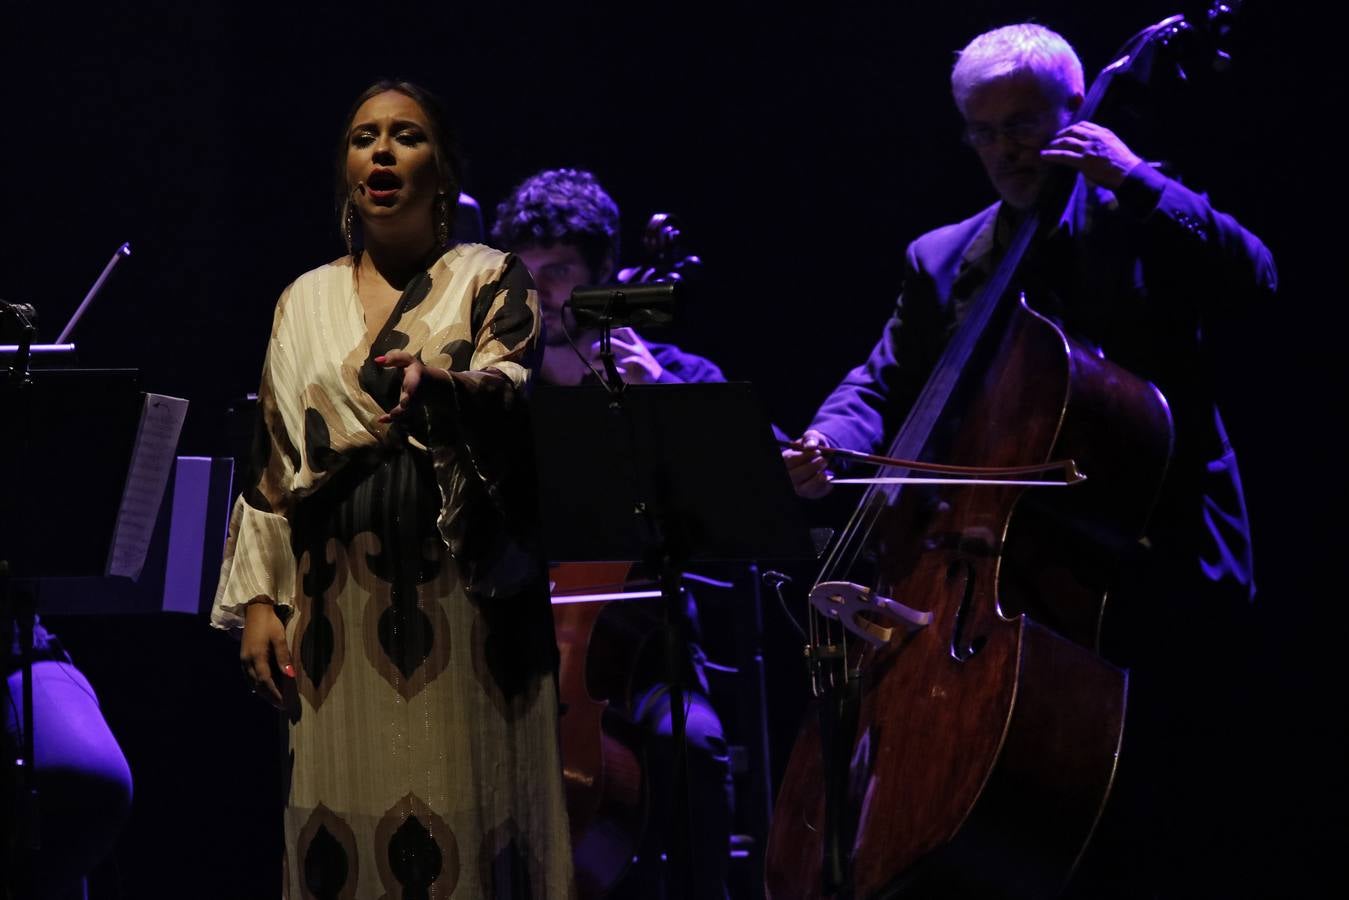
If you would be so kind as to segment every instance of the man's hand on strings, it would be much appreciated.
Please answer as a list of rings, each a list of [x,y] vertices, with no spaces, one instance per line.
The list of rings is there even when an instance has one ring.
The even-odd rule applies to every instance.
[[[827,460],[816,448],[829,445],[827,438],[820,432],[813,430],[807,430],[798,441],[806,450],[783,449],[782,453],[783,459],[794,488],[798,495],[806,498],[815,499],[822,497],[829,493],[832,487],[830,482],[831,474],[827,469]]]
[[[1107,128],[1088,121],[1082,121],[1070,125],[1059,131],[1040,153],[1042,159],[1052,163],[1063,165],[1081,172],[1089,181],[1112,190],[1120,186],[1129,172],[1142,161],[1120,138]]]
[[[425,366],[419,358],[405,351],[395,350],[373,360],[379,366],[402,369],[402,381],[398,404],[377,420],[382,423],[390,423],[403,417],[415,404],[425,401],[428,388],[449,385],[453,378],[446,370]]]
[[[628,384],[649,384],[658,382],[663,372],[663,368],[640,337],[629,326],[613,329],[611,336],[611,347],[614,353],[616,367],[624,382]],[[602,371],[602,363],[599,358],[599,341],[592,345],[592,364]]]

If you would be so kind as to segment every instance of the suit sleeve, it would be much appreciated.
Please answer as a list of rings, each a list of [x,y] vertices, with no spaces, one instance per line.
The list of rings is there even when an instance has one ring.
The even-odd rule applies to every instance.
[[[833,446],[868,452],[880,450],[897,429],[918,395],[945,337],[935,284],[921,266],[916,243],[908,247],[903,288],[895,308],[865,362],[848,372],[820,407],[810,427],[824,434]]]
[[[1201,312],[1237,311],[1273,296],[1277,287],[1277,273],[1272,255],[1263,243],[1232,216],[1215,209],[1204,195],[1197,193],[1142,162],[1131,171],[1116,193],[1123,213],[1146,226],[1154,250],[1167,261],[1172,271],[1188,271],[1200,287],[1193,292]]]

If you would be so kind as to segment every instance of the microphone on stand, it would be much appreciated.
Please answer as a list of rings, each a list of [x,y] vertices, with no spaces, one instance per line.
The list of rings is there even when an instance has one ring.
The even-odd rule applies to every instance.
[[[121,260],[130,256],[131,249],[129,243],[123,243],[114,253],[61,332],[54,344],[32,344],[36,331],[35,324],[37,316],[36,309],[32,304],[0,302],[0,356],[32,353],[36,355],[59,357],[74,357],[75,345],[69,342],[74,328],[101,290],[114,269]],[[14,323],[12,327],[8,325],[10,321]]]
[[[10,303],[0,299],[0,340],[14,339],[13,357],[8,368],[6,383],[12,387],[22,386],[26,381],[31,351],[32,341],[36,333],[35,320],[37,316],[35,306],[24,303]]]
[[[37,316],[37,312],[34,305],[27,303],[10,303],[0,299],[0,314],[7,314],[15,318],[21,328],[35,328]]]

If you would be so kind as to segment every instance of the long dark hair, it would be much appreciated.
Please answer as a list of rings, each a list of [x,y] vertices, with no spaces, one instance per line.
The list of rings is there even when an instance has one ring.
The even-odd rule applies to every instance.
[[[458,148],[457,134],[440,99],[431,91],[412,82],[394,79],[379,79],[358,95],[345,116],[335,155],[335,204],[339,230],[348,244],[348,250],[355,252],[355,227],[349,230],[350,190],[347,184],[346,164],[351,126],[360,107],[372,97],[390,91],[401,93],[415,101],[426,116],[438,174],[445,193],[444,202],[434,206],[434,212],[439,218],[435,224],[439,234],[452,235],[462,180],[462,166]]]

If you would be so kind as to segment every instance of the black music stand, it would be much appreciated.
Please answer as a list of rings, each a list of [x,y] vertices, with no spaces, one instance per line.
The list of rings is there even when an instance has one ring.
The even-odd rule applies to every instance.
[[[0,419],[16,424],[0,444],[0,602],[0,611],[18,623],[23,677],[23,741],[19,760],[16,825],[26,832],[24,846],[37,850],[38,812],[33,750],[32,644],[40,577],[59,575],[102,575],[108,564],[113,533],[144,402],[136,370],[55,370],[22,371],[0,385]],[[28,362],[20,358],[14,371]]]
[[[748,383],[628,385],[619,394],[602,387],[539,387],[532,404],[540,489],[544,547],[550,561],[643,560],[659,573],[666,614],[665,639],[675,756],[672,808],[675,823],[667,856],[675,897],[692,897],[684,699],[685,679],[681,650],[685,610],[680,601],[680,575],[688,563],[698,561],[741,562],[810,559],[815,555],[803,513],[786,473],[774,435]]]

